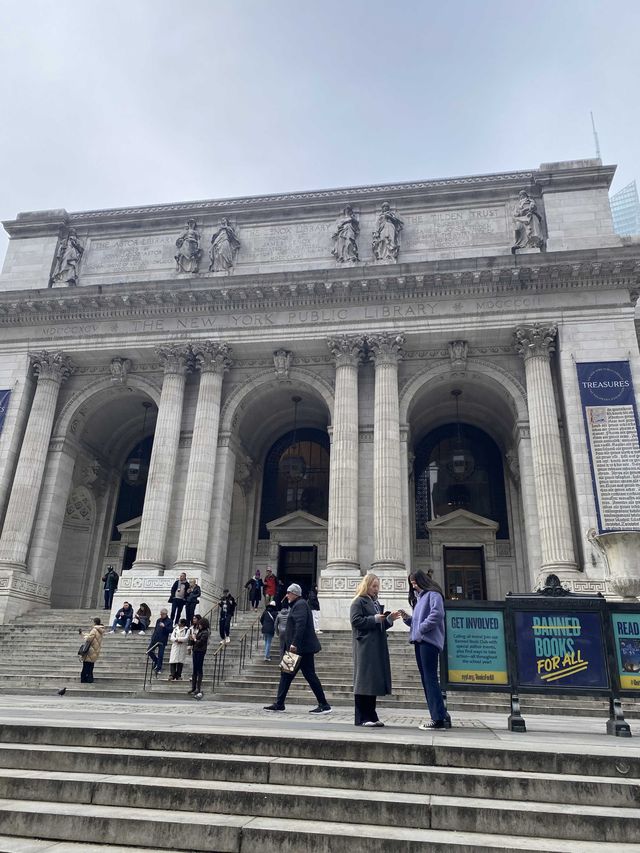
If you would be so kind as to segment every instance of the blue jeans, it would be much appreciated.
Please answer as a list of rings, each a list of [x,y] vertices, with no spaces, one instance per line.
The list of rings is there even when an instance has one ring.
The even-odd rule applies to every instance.
[[[273,634],[264,634],[264,653],[265,659],[270,658],[270,654],[273,638]]]
[[[164,653],[165,649],[165,644],[161,644],[153,651],[148,653],[149,658],[151,659],[157,672],[162,671]],[[155,645],[153,642],[151,645]]]
[[[429,642],[414,643],[416,660],[431,718],[435,722],[440,722],[449,719],[444,703],[438,679],[438,668],[439,650]]]
[[[115,631],[117,626],[124,626],[125,633],[129,631],[132,623],[132,618],[125,618],[124,620],[120,620],[116,617],[113,622],[111,629]]]

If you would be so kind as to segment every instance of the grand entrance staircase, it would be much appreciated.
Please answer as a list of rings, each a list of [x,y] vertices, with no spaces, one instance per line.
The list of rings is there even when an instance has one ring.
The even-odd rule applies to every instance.
[[[9,853],[94,853],[178,850],[226,853],[354,853],[491,853],[495,851],[544,851],[558,853],[629,853],[640,850],[640,754],[622,757],[601,747],[589,753],[516,747],[498,740],[461,744],[444,732],[433,736],[418,732],[312,731],[307,726],[297,731],[260,726],[259,731],[147,730],[44,723],[40,725],[0,724],[0,850]]]
[[[80,665],[77,652],[81,640],[77,628],[88,630],[95,615],[104,618],[105,610],[38,610],[26,614],[14,623],[0,626],[0,647],[8,651],[0,661],[0,693],[52,694],[65,687],[69,695],[170,699],[188,699],[190,668],[187,661],[182,682],[169,684],[168,650],[165,657],[165,672],[143,690],[148,635],[105,635],[101,656],[95,667],[95,683],[79,684]],[[205,699],[263,704],[274,699],[278,677],[278,641],[274,640],[271,663],[264,661],[259,631],[255,630],[252,657],[248,657],[248,641],[243,658],[245,665],[240,667],[240,639],[257,620],[256,612],[240,612],[232,632],[232,641],[225,651],[224,681],[212,692],[211,685],[217,641],[216,625],[213,626],[212,642],[205,663]],[[316,667],[330,702],[336,705],[352,704],[351,679],[351,632],[331,631],[320,635],[323,650],[316,658]],[[379,700],[380,707],[424,709],[425,702],[419,682],[412,648],[407,642],[407,633],[389,632],[394,693]],[[608,705],[605,700],[585,697],[524,697],[520,698],[524,714],[561,714],[608,717]],[[509,699],[505,694],[455,692],[448,695],[448,708],[454,715],[456,711],[509,713]],[[288,704],[309,703],[314,700],[302,677],[298,675],[289,693]],[[628,719],[640,718],[640,700],[625,699],[622,704]]]

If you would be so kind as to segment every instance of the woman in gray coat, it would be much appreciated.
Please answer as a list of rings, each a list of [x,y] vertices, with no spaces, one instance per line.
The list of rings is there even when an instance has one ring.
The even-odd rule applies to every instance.
[[[350,619],[353,637],[355,725],[368,726],[383,726],[376,713],[376,697],[391,693],[391,671],[386,632],[401,615],[399,611],[384,614],[377,598],[380,585],[379,578],[373,574],[367,574],[361,581],[350,609]]]

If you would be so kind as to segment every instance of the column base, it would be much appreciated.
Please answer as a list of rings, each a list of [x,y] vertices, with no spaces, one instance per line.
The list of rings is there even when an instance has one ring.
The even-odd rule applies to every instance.
[[[321,576],[331,576],[342,575],[344,574],[362,576],[361,566],[359,562],[346,560],[333,560],[327,563],[326,567],[321,572]]]
[[[151,560],[136,560],[133,564],[130,571],[135,572],[141,571],[146,573],[154,571],[158,573],[161,577],[163,575],[167,567],[163,563]]]
[[[28,574],[27,566],[24,562],[5,560],[0,560],[0,573],[9,572],[15,572],[19,574]]]
[[[202,572],[208,572],[208,567],[206,563],[202,561],[190,560],[179,560],[174,563],[172,571],[177,575],[183,572],[187,575],[188,578],[195,576],[199,577]]]
[[[546,579],[551,574],[556,575],[563,585],[567,584],[571,589],[573,581],[585,577],[579,569],[576,563],[559,561],[541,566],[536,574],[534,582],[534,591],[546,586]]]
[[[35,608],[50,608],[50,588],[35,581],[23,568],[22,564],[18,564],[16,569],[6,568],[11,565],[4,561],[0,566],[0,624],[12,621],[27,612]]]

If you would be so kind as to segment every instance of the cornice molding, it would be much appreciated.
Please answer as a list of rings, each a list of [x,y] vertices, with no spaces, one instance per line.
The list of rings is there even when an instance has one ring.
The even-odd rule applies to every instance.
[[[59,289],[0,292],[0,325],[15,325],[101,318],[115,321],[143,316],[188,315],[202,311],[249,311],[372,303],[386,300],[497,296],[591,289],[638,289],[640,285],[640,257],[636,251],[620,259],[621,249],[614,249],[580,252],[582,259],[575,259],[576,253],[557,253],[535,256],[535,262],[504,257],[428,262],[394,266],[394,272],[385,275],[379,268],[324,271],[321,277],[302,272],[280,276],[274,274],[238,276],[232,282],[204,277],[188,283],[173,280],[72,288],[63,295]],[[114,334],[119,329],[114,321]]]

